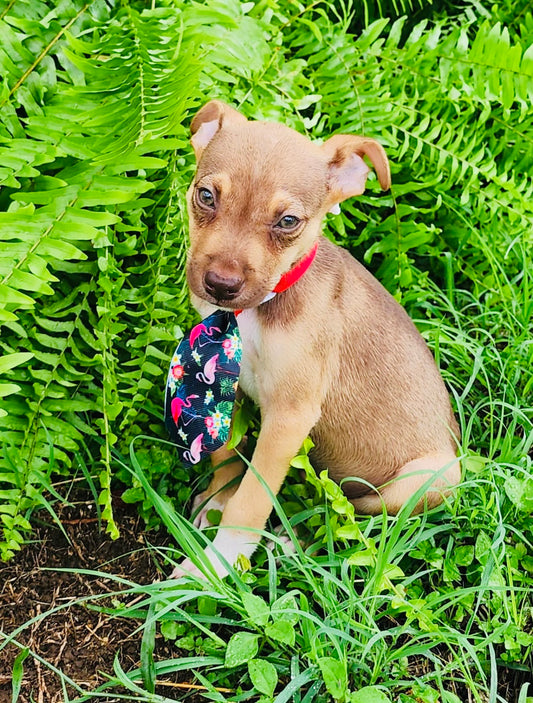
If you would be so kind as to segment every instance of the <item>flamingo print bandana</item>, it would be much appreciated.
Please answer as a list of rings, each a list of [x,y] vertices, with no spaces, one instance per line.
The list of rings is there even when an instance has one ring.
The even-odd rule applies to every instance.
[[[165,406],[165,424],[172,440],[177,446],[184,466],[192,466],[219,448],[228,440],[242,356],[242,345],[236,317],[240,311],[230,312],[219,310],[197,324],[179,344],[171,361],[166,389]],[[267,295],[263,302],[286,290],[301,278],[314,261],[318,246],[317,241],[309,252],[290,270],[282,276],[272,292]]]
[[[172,358],[167,382],[165,404],[165,423],[173,442],[177,445],[183,464],[187,466],[194,465],[220,447],[228,440],[242,354],[242,345],[235,314],[219,310],[206,318],[189,332],[179,344]]]

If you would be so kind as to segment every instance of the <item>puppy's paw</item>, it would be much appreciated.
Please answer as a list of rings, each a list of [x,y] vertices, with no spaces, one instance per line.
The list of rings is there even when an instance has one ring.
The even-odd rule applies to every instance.
[[[208,513],[213,510],[222,512],[224,508],[225,504],[216,497],[208,498],[205,493],[201,493],[194,498],[191,518],[194,526],[201,530],[214,526],[208,518]]]
[[[207,577],[188,557],[179,563],[174,569],[170,578],[175,579],[180,579],[189,576],[197,577],[205,581]],[[227,569],[214,553],[212,549],[208,547],[205,552],[205,554],[218,577],[223,578],[227,575],[228,571]]]
[[[192,519],[194,526],[199,529],[203,529],[214,526],[208,518],[209,511],[218,511],[223,512],[226,504],[235,491],[235,489],[227,489],[217,493],[216,495],[210,497],[206,491],[199,494],[194,498],[192,510]]]
[[[183,560],[175,567],[170,576],[170,579],[179,579],[183,578],[187,576],[191,576],[198,577],[205,580],[205,576],[193,563],[190,559],[187,558]]]
[[[249,558],[255,550],[259,539],[249,533],[231,529],[220,530],[213,543],[213,547],[206,547],[205,554],[217,576],[223,578],[228,575],[228,568],[234,565],[241,554]],[[172,579],[180,579],[188,575],[207,580],[207,576],[187,558],[176,566],[171,575]]]
[[[297,550],[295,542],[284,531],[283,525],[279,525],[274,531],[276,538],[268,541],[265,546],[270,551],[275,555],[277,559],[282,556],[286,556],[295,554]],[[302,540],[298,540],[299,544],[303,546]]]

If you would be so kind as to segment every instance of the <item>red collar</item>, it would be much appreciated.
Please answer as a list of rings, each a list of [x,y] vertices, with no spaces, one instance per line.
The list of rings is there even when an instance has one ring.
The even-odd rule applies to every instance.
[[[277,294],[283,292],[296,283],[306,272],[314,261],[318,248],[319,242],[317,241],[310,250],[294,267],[284,274],[283,274],[271,293],[261,302],[266,302],[272,298]],[[241,309],[233,312],[237,316],[244,311]]]
[[[286,273],[282,275],[279,281],[272,291],[275,293],[280,293],[285,291],[300,279],[310,267],[314,260],[318,249],[318,240],[306,255],[291,269]]]

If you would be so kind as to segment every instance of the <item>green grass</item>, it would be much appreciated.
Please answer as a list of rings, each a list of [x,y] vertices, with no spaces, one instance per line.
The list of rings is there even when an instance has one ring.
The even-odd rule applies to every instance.
[[[532,85],[531,14],[526,1],[451,6],[444,2],[299,3],[286,0],[185,2],[178,0],[113,4],[0,0],[0,491],[0,558],[10,559],[30,537],[35,510],[44,509],[54,517],[62,487],[81,477],[89,485],[109,534],[116,536],[110,488],[124,490],[124,500],[137,504],[149,527],[164,525],[177,547],[160,553],[164,574],[186,553],[206,570],[207,582],[164,582],[142,587],[116,579],[116,599],[141,596],[134,606],[105,610],[109,617],[131,617],[143,624],[139,671],[116,670],[105,691],[85,693],[57,667],[55,674],[84,700],[106,698],[145,701],[175,700],[153,694],[155,680],[179,669],[205,687],[205,699],[313,702],[335,700],[357,703],[532,703],[533,685],[512,688],[512,671],[524,682],[533,666],[533,468],[533,390]],[[184,195],[194,167],[186,128],[195,109],[212,96],[232,102],[252,118],[279,120],[319,140],[335,132],[366,134],[383,142],[391,161],[393,188],[383,195],[371,177],[366,195],[345,204],[341,215],[327,218],[326,233],[361,259],[407,309],[432,349],[451,393],[461,428],[464,481],[445,506],[419,516],[359,518],[327,477],[291,475],[275,505],[275,520],[304,541],[294,554],[275,557],[263,547],[222,583],[210,573],[201,551],[206,539],[184,517],[185,505],[206,478],[183,470],[165,439],[160,395],[175,339],[191,320],[183,272],[186,243]],[[153,661],[154,636],[160,632],[176,645],[176,659]],[[15,696],[28,657],[40,657],[22,646],[13,670]]]

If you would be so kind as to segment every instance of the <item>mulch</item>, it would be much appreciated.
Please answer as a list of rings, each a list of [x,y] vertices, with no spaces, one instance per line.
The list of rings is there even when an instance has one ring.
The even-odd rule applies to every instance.
[[[85,690],[92,691],[113,673],[113,662],[117,653],[123,669],[129,671],[139,667],[142,632],[135,632],[142,622],[129,618],[113,618],[74,601],[93,595],[115,593],[121,586],[114,581],[85,574],[62,572],[56,569],[87,569],[114,574],[139,584],[148,584],[160,577],[155,560],[147,546],[144,524],[132,508],[117,500],[115,516],[122,535],[114,542],[100,528],[93,501],[77,499],[71,507],[60,507],[59,514],[68,539],[51,520],[40,524],[31,540],[12,561],[0,564],[0,631],[9,635],[22,625],[37,618],[16,635],[17,641],[63,672]],[[23,663],[23,678],[18,703],[59,703],[65,700],[60,679],[50,668],[30,655]],[[13,662],[22,649],[10,644],[0,652],[0,703],[12,703]],[[159,691],[176,700],[194,700],[194,688],[175,678],[165,682],[166,690]],[[179,651],[171,644],[157,637],[156,658],[180,657]],[[168,538],[163,531],[149,533],[150,544],[160,546],[168,545]],[[98,697],[93,699],[110,703],[119,699]],[[67,688],[69,698],[76,699],[75,690]],[[60,605],[60,610],[39,618]],[[99,605],[112,605],[99,600]]]

